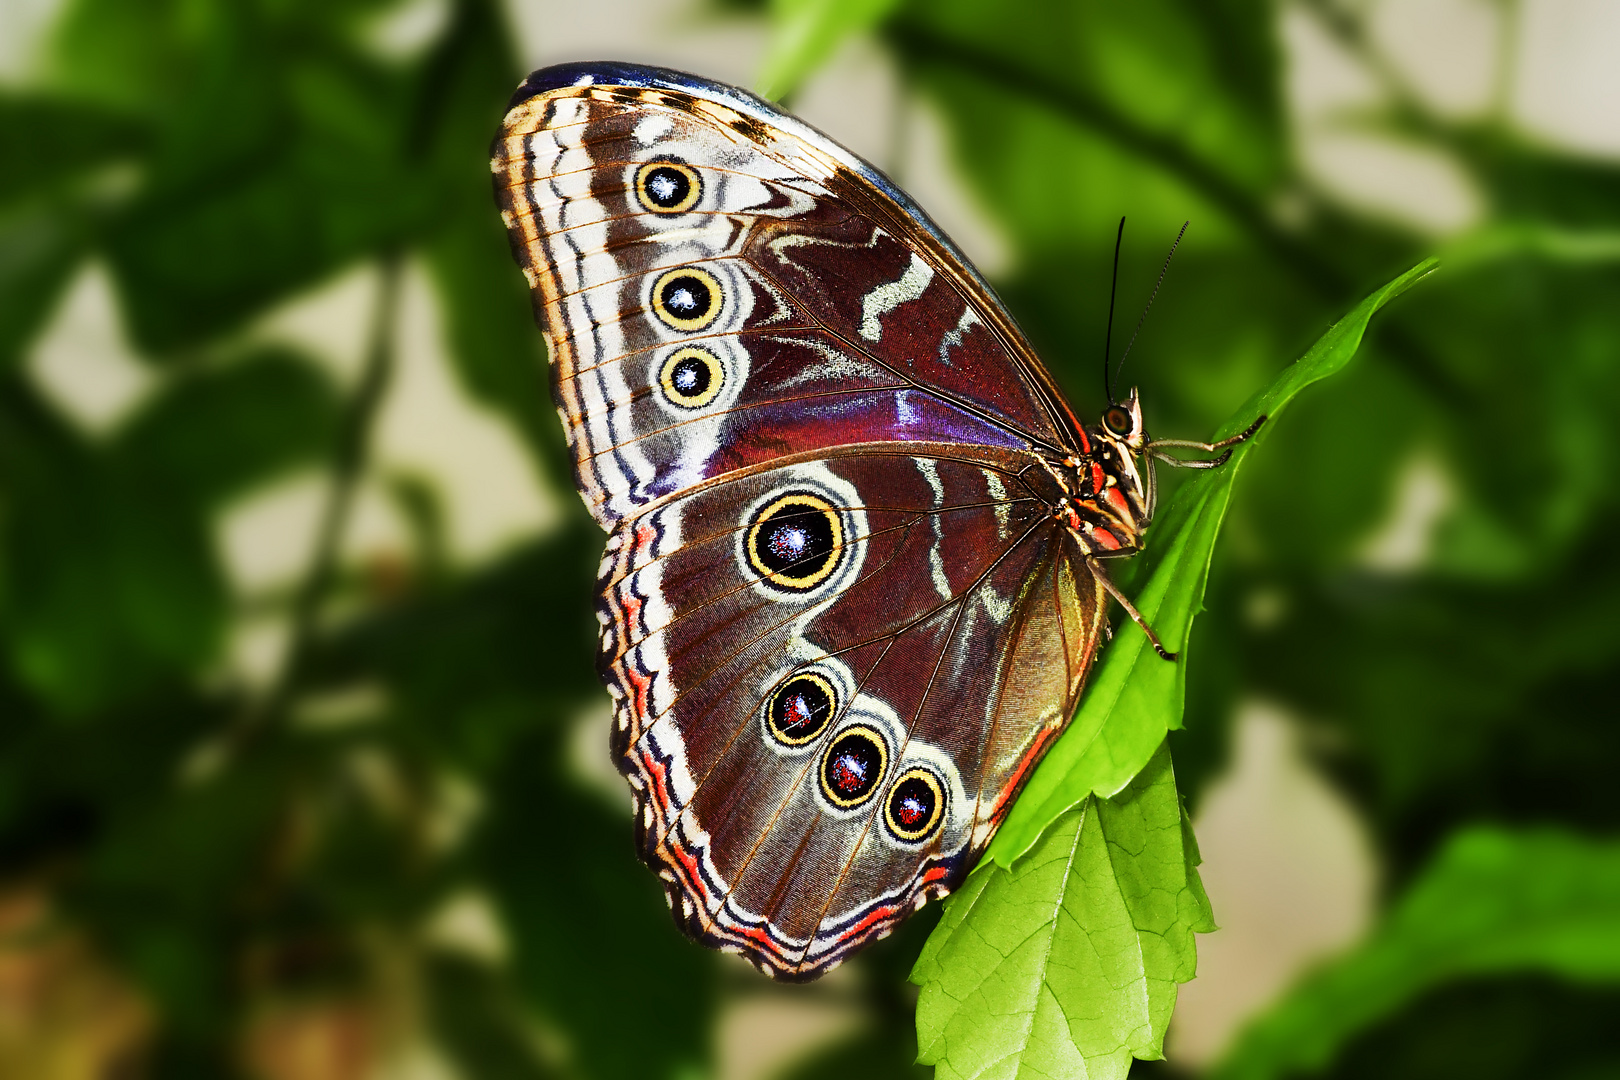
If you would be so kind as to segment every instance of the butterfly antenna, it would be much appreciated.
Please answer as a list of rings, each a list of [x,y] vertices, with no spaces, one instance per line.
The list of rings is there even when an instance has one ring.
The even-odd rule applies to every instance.
[[[1114,312],[1117,289],[1118,269],[1125,217],[1122,216],[1119,223],[1113,262],[1113,268],[1105,343],[1104,368],[1105,394],[1110,405],[1116,402],[1111,390],[1110,369],[1112,320]]]
[[[1116,369],[1116,373],[1122,371],[1124,362],[1141,329],[1147,313],[1156,297],[1167,273],[1170,262],[1190,223],[1184,222],[1166,258],[1153,291],[1141,315],[1131,338],[1122,354]]]

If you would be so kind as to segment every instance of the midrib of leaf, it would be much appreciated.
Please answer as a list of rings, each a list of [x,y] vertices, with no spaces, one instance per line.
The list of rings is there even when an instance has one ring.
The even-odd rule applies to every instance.
[[[1069,893],[1069,875],[1065,874],[1054,901],[1049,919],[1042,923],[1040,931],[1046,939],[1039,968],[1043,972],[1048,971],[1053,946],[1057,936],[1058,922]],[[1049,979],[1043,974],[1036,996],[1035,1007],[1030,1010],[1024,1028],[1024,1045],[1032,1040],[1043,1001],[1048,997],[1058,1008],[1058,1016],[1063,1014]],[[1066,862],[1071,867],[1080,846],[1083,834],[1085,817],[1092,811],[1088,805],[1080,810],[1080,820],[1075,831]],[[1022,1051],[1015,1049],[991,1062],[979,1075],[984,1075],[1003,1062],[1019,1055]],[[1021,1066],[1018,1075],[1023,1075]]]
[[[1049,971],[1052,952],[1058,933],[1058,921],[1066,904],[1069,893],[1069,874],[1065,874],[1054,901],[1049,919],[1045,925],[1045,940],[1040,969],[1043,973],[1036,999],[1036,1007],[1031,1010],[1025,1028],[1025,1042],[1027,1043],[1034,1031],[1037,1018],[1041,1011],[1041,1005],[1045,995],[1050,995],[1053,1003],[1057,1003],[1056,993],[1045,973]],[[1090,814],[1092,807],[1083,807],[1065,863],[1071,867],[1081,846],[1086,817]],[[1059,1016],[1063,1012],[1059,1005]]]

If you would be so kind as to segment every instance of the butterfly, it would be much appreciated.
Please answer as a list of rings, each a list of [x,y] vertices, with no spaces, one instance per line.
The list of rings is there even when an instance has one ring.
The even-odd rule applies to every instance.
[[[926,214],[874,167],[775,105],[735,88],[671,70],[598,61],[537,70],[516,91],[491,151],[497,201],[550,353],[551,384],[585,505],[609,534],[598,580],[599,673],[613,700],[612,752],[633,793],[638,853],[660,878],[678,925],[701,944],[741,954],[770,976],[795,982],[815,978],[961,882],[994,834],[1023,783],[1070,719],[1101,639],[1111,595],[1172,658],[1104,571],[1103,560],[1139,551],[1154,508],[1153,459],[1210,468],[1226,459],[1176,460],[1166,446],[1221,451],[1234,442],[1149,441],[1135,390],[1084,426],[988,284]]]

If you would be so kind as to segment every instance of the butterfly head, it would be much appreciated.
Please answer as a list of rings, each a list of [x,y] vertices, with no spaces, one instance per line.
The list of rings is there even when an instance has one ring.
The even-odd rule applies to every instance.
[[[1086,430],[1088,450],[1064,460],[1060,484],[1064,494],[1053,513],[1064,523],[1084,551],[1099,557],[1129,555],[1141,549],[1144,532],[1152,516],[1154,491],[1150,469],[1145,469],[1139,461],[1147,442],[1137,390],[1133,389],[1124,401],[1109,404],[1097,425]]]
[[[1143,423],[1138,392],[1134,387],[1124,402],[1111,403],[1103,412],[1101,422],[1104,438],[1122,444],[1133,456],[1141,454],[1147,438]]]

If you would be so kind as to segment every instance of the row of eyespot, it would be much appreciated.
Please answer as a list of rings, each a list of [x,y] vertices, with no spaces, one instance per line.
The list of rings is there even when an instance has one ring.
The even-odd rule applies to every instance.
[[[750,562],[765,582],[790,591],[804,591],[819,585],[836,570],[843,546],[842,518],[824,498],[798,491],[777,498],[757,513],[748,530],[746,546]],[[839,734],[822,757],[819,776],[822,793],[838,809],[851,809],[866,803],[880,787],[888,762],[888,747],[881,734],[864,725],[852,725]],[[816,672],[804,672],[785,682],[772,697],[767,713],[772,736],[788,747],[807,746],[823,733],[834,711],[836,694],[830,682]],[[697,267],[682,267],[662,274],[652,288],[655,315],[673,329],[692,333],[709,327],[719,315],[725,297],[715,276]],[[896,778],[885,806],[885,824],[896,837],[907,842],[918,842],[936,831],[944,817],[945,787],[930,769],[913,767]],[[703,347],[689,346],[674,351],[661,365],[659,383],[667,399],[681,407],[700,408],[712,403],[724,384],[724,370],[717,357]],[[702,179],[687,165],[667,159],[641,165],[634,181],[638,200],[650,212],[672,215],[689,211],[701,197]]]
[[[823,753],[818,771],[822,795],[841,811],[855,808],[867,802],[880,787],[888,767],[889,750],[883,735],[865,724],[854,724],[842,730]],[[789,679],[772,695],[767,710],[767,725],[772,736],[783,745],[795,748],[811,744],[824,732],[834,712],[837,694],[830,682],[818,672],[805,671]],[[892,785],[884,810],[885,824],[898,839],[910,843],[921,841],[937,830],[943,820],[946,800],[944,785],[931,769],[914,766],[901,774]]]
[[[652,288],[653,309],[659,319],[674,330],[697,333],[713,323],[724,306],[724,292],[718,280],[708,271],[695,267],[681,267],[662,274]],[[659,381],[665,397],[679,407],[697,409],[713,403],[724,385],[725,371],[718,358],[707,349],[691,346],[674,351],[661,365]],[[668,158],[642,164],[637,170],[634,183],[637,198],[645,209],[658,214],[679,214],[690,210],[701,197],[702,182],[697,172],[685,164]]]

